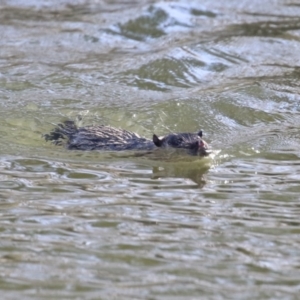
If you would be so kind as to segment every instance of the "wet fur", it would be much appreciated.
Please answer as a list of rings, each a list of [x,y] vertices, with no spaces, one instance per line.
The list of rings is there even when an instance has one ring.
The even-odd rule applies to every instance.
[[[66,121],[63,123],[58,125],[50,134],[46,134],[45,137],[46,141],[53,141],[54,144],[61,145],[64,139],[67,139],[66,148],[72,150],[109,150],[113,151],[132,150],[153,150],[155,147],[152,141],[141,137],[134,133],[126,130],[114,128],[109,126],[102,125],[82,127],[77,127],[73,121]]]
[[[172,133],[160,138],[153,134],[153,140],[151,140],[141,137],[135,133],[123,129],[119,129],[108,126],[102,125],[82,127],[77,127],[73,121],[66,121],[60,124],[48,134],[44,135],[46,141],[51,141],[57,145],[63,145],[65,140],[66,148],[72,150],[107,150],[111,151],[134,150],[152,150],[157,147],[166,148],[179,148],[184,149],[191,155],[207,155],[207,144],[202,139],[202,131],[195,133]]]

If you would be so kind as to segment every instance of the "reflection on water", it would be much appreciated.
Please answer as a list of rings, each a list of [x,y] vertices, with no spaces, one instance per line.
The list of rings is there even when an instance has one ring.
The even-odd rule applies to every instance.
[[[299,68],[300,6],[294,1],[195,1],[60,1],[11,0],[0,3],[0,100],[0,170],[1,294],[6,299],[75,299],[198,299],[200,294],[204,299],[291,299],[297,297],[299,282],[299,209],[300,175]],[[102,123],[130,130],[148,138],[173,132],[196,132],[202,129],[213,154],[204,158],[192,157],[169,152],[141,153],[111,153],[68,151],[43,140],[42,135],[49,132],[56,124],[66,119],[82,118],[82,126]]]

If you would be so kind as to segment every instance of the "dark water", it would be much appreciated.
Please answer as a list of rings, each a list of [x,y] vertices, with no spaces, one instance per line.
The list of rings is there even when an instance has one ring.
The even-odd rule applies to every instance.
[[[2,299],[298,299],[300,271],[300,160],[299,156],[300,142],[300,4],[296,1],[279,0],[251,1],[84,1],[9,0],[0,2],[0,193],[1,205],[0,228],[0,289]],[[163,153],[158,156],[137,156],[127,153],[72,152],[45,142],[41,137],[62,120],[82,118],[83,125],[103,123],[134,131],[145,137],[176,131],[202,131],[213,152],[209,158],[200,159]]]

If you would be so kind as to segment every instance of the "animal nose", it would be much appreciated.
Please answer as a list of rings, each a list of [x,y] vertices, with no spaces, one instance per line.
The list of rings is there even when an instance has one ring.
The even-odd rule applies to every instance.
[[[205,156],[209,155],[211,151],[208,150],[208,148],[209,148],[207,143],[205,141],[201,140],[200,142],[199,140],[199,150],[198,150],[200,154]]]
[[[207,146],[206,141],[205,143],[202,139],[200,142],[199,140],[199,148],[202,148],[207,149]]]

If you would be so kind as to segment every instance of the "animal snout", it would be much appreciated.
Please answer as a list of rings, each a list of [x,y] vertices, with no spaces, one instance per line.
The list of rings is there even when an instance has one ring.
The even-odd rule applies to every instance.
[[[201,140],[198,142],[199,152],[203,155],[208,155],[209,153],[210,152],[206,150],[208,150],[208,145],[205,141]]]

